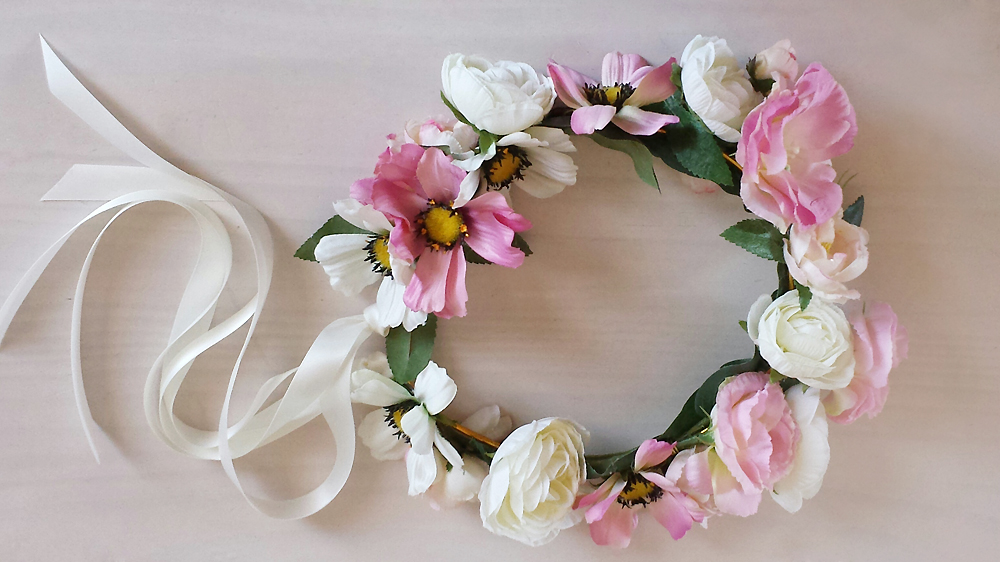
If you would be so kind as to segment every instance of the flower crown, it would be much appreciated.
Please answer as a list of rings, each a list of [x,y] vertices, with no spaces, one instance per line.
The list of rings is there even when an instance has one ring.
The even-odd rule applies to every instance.
[[[442,67],[442,100],[453,116],[409,123],[378,158],[373,177],[354,182],[349,198],[333,203],[336,213],[294,255],[321,264],[335,289],[352,296],[377,283],[376,299],[362,314],[336,319],[319,334],[300,366],[267,379],[240,422],[229,424],[230,397],[270,285],[273,257],[266,223],[258,211],[234,196],[176,168],[140,142],[91,95],[42,39],[49,89],[86,123],[145,167],[74,166],[46,198],[67,200],[80,193],[103,193],[110,200],[70,229],[30,268],[0,309],[0,341],[19,307],[51,259],[80,225],[117,211],[108,224],[139,203],[166,200],[194,216],[202,238],[199,259],[178,309],[169,342],[150,370],[143,401],[153,434],[184,455],[220,461],[231,481],[252,506],[272,517],[295,518],[314,514],[338,495],[352,468],[355,438],[352,402],[375,406],[356,431],[376,459],[405,461],[410,495],[425,495],[435,509],[479,498],[482,521],[488,530],[534,546],[549,542],[562,530],[585,519],[596,544],[626,547],[642,512],[648,512],[676,539],[715,516],[755,514],[765,492],[791,513],[818,492],[829,462],[828,421],[846,423],[881,412],[888,392],[888,373],[907,355],[907,334],[888,304],[840,308],[861,295],[847,286],[866,269],[868,233],[862,228],[863,197],[844,208],[842,185],[830,160],[850,150],[857,130],[854,111],[844,90],[820,63],[801,71],[789,41],[781,41],[741,66],[723,39],[696,36],[679,57],[655,67],[638,55],[607,54],[599,81],[551,61],[547,77],[526,64],[459,55],[447,56]],[[461,422],[444,414],[458,388],[445,369],[431,361],[438,319],[466,315],[468,263],[518,267],[531,252],[523,237],[532,223],[512,208],[508,192],[516,187],[535,197],[552,197],[577,181],[572,132],[630,156],[640,180],[659,189],[653,159],[738,197],[753,217],[724,230],[721,237],[777,265],[777,289],[754,302],[741,326],[755,345],[753,356],[724,364],[695,391],[663,433],[621,453],[586,455],[587,430],[566,418],[543,418],[514,429],[497,406],[483,408]],[[293,499],[259,498],[244,490],[233,460],[286,435],[321,415],[337,442],[337,459],[327,478],[312,491]],[[217,432],[190,427],[173,413],[178,390],[196,357],[247,323],[246,341],[231,373]],[[233,248],[222,219],[205,201],[215,201],[241,223],[256,262],[257,293],[232,315],[213,323],[217,305],[232,268]],[[92,256],[104,234],[101,230],[85,261],[76,290],[70,351],[76,401],[92,451],[97,455],[80,363],[80,305]],[[374,333],[385,337],[385,350],[356,361],[357,350]],[[266,407],[268,397],[284,384],[285,392]]]
[[[321,263],[333,287],[348,295],[379,282],[371,316],[386,335],[386,353],[370,356],[352,376],[353,401],[378,407],[363,420],[358,433],[377,460],[405,459],[410,495],[427,495],[435,508],[479,498],[485,528],[528,544],[543,544],[584,517],[596,544],[625,547],[643,511],[661,523],[676,540],[714,515],[755,513],[765,491],[791,513],[819,491],[829,459],[828,420],[844,423],[879,413],[887,395],[887,374],[906,354],[906,335],[888,304],[873,304],[849,317],[838,306],[861,296],[846,285],[866,270],[868,233],[862,228],[863,198],[844,209],[842,188],[830,160],[850,150],[858,127],[847,94],[822,65],[813,62],[801,74],[790,42],[782,41],[752,58],[744,71],[723,39],[697,36],[679,58],[654,67],[638,54],[609,53],[604,58],[599,81],[551,61],[546,78],[527,64],[455,54],[444,59],[441,98],[454,116],[410,122],[378,158],[373,177],[354,182],[350,198],[333,203],[337,214],[298,250],[296,256]],[[663,433],[630,450],[609,455],[584,455],[587,432],[572,420],[545,418],[514,430],[496,406],[482,409],[461,424],[441,413],[457,394],[454,381],[430,359],[437,319],[465,315],[467,263],[518,267],[531,252],[521,235],[532,223],[512,209],[509,191],[517,188],[534,197],[552,197],[577,181],[570,133],[588,137],[602,146],[630,155],[640,179],[658,188],[652,158],[740,197],[747,210],[760,218],[741,221],[721,234],[725,239],[777,264],[778,289],[754,303],[743,326],[756,347],[753,357],[728,363],[707,379]]]

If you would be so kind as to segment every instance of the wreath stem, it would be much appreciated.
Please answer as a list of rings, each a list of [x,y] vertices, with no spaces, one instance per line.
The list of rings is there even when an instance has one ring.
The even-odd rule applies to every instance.
[[[435,416],[438,421],[467,437],[495,449],[499,449],[500,443],[464,426],[452,419],[442,415]]]
[[[734,159],[730,155],[724,151],[722,151],[722,155],[727,162],[741,171],[743,170],[742,166]]]

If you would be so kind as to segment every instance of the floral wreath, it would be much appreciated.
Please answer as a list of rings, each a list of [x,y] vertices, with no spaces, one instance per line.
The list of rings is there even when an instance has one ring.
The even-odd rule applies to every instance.
[[[861,295],[845,285],[866,270],[868,233],[861,227],[864,198],[846,207],[831,159],[850,150],[857,130],[854,111],[844,90],[823,66],[814,62],[801,73],[789,40],[781,41],[740,66],[723,38],[696,36],[680,57],[655,67],[636,54],[610,53],[604,57],[600,81],[550,61],[546,78],[527,64],[454,54],[443,60],[441,98],[454,117],[407,122],[403,136],[389,135],[389,147],[379,156],[373,177],[352,184],[349,198],[333,203],[337,214],[300,247],[295,256],[321,263],[333,287],[350,296],[379,282],[375,305],[366,312],[385,334],[386,353],[373,353],[352,375],[352,401],[378,407],[364,418],[357,432],[377,460],[405,459],[410,495],[427,495],[435,509],[478,498],[486,529],[533,546],[545,543],[584,518],[596,544],[626,547],[642,512],[648,512],[676,539],[716,514],[747,516],[755,513],[765,491],[791,513],[819,491],[829,460],[828,419],[843,424],[881,412],[888,390],[887,374],[906,354],[906,334],[888,304],[872,304],[848,317],[839,306]],[[467,263],[518,267],[531,252],[522,235],[532,223],[512,209],[508,191],[517,187],[533,197],[552,197],[577,181],[570,133],[588,136],[600,145],[630,155],[639,178],[658,189],[652,158],[741,197],[747,211],[757,216],[728,228],[721,236],[760,257],[777,262],[778,288],[755,302],[742,326],[756,346],[754,356],[725,364],[702,384],[663,433],[625,452],[585,456],[586,429],[568,419],[545,418],[513,430],[497,406],[486,407],[460,423],[442,413],[456,395],[456,383],[431,358],[437,319],[465,315]]]
[[[136,205],[157,200],[178,205],[193,216],[203,239],[198,260],[178,308],[168,344],[152,366],[144,391],[146,418],[155,435],[172,448],[191,457],[219,460],[232,483],[254,508],[272,517],[297,518],[315,514],[339,494],[353,466],[355,437],[352,402],[375,406],[355,432],[377,460],[405,459],[410,495],[426,495],[435,509],[477,499],[485,528],[532,546],[549,542],[561,531],[585,519],[596,544],[626,547],[642,512],[648,512],[677,539],[715,515],[755,514],[765,492],[790,513],[818,492],[829,462],[828,421],[846,423],[881,412],[888,393],[888,374],[907,354],[907,334],[888,304],[840,307],[862,296],[846,286],[866,269],[868,234],[861,226],[864,199],[843,207],[843,185],[830,160],[851,149],[858,127],[847,94],[822,65],[813,62],[802,73],[789,41],[781,41],[740,65],[723,39],[696,36],[679,58],[654,67],[637,54],[608,53],[598,81],[551,61],[546,77],[525,64],[454,54],[442,66],[442,100],[454,116],[408,123],[402,136],[389,135],[389,146],[378,158],[373,177],[354,182],[349,198],[333,203],[336,213],[294,255],[321,264],[335,289],[351,296],[378,282],[375,300],[362,314],[334,320],[317,337],[299,366],[265,380],[246,414],[235,425],[228,422],[233,388],[270,285],[274,254],[265,220],[254,207],[167,162],[135,137],[81,84],[42,38],[41,43],[50,91],[95,131],[144,166],[74,166],[44,198],[50,200],[108,200],[58,239],[28,270],[0,308],[0,341],[40,275],[71,235],[84,223],[115,213],[97,237],[83,265],[74,298],[70,358],[77,408],[95,458],[95,424],[84,392],[80,350],[81,305],[92,256],[111,222]],[[535,197],[552,197],[577,181],[572,132],[629,156],[640,179],[659,190],[653,159],[738,197],[753,216],[722,232],[725,239],[777,265],[777,289],[754,302],[741,326],[755,345],[752,357],[725,363],[694,392],[664,432],[625,452],[585,455],[588,431],[571,420],[545,417],[515,429],[497,406],[485,407],[460,422],[443,413],[458,392],[455,382],[431,359],[438,319],[465,315],[467,263],[518,267],[531,252],[522,235],[532,222],[512,209],[508,191],[518,188]],[[290,500],[256,497],[243,488],[233,460],[291,433],[321,415],[337,443],[337,457],[328,477],[315,489]],[[178,391],[196,357],[250,323],[232,372],[217,431],[190,427],[173,413]],[[241,222],[256,264],[257,292],[240,310],[213,324],[217,305],[232,269],[233,247],[222,219],[205,201],[214,201]],[[361,344],[376,332],[385,338],[385,350],[355,362]]]

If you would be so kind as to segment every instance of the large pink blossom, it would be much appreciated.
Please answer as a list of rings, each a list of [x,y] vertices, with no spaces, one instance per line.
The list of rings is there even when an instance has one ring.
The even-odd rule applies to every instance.
[[[853,314],[850,320],[853,327],[853,341],[856,366],[854,375],[848,387],[824,393],[823,402],[830,420],[843,424],[850,423],[865,413],[871,419],[881,412],[888,394],[888,375],[891,369],[895,368],[908,353],[908,341],[906,329],[898,323],[898,318],[887,303],[874,303],[866,306],[866,311]]]
[[[760,501],[762,489],[768,488],[787,474],[791,468],[795,449],[800,434],[780,386],[770,381],[767,373],[754,372],[738,375],[720,389],[712,416],[714,431],[715,452],[724,469],[710,455],[709,462],[713,478],[716,505],[722,512],[745,516],[755,512]]]
[[[852,146],[857,130],[855,113],[845,91],[822,65],[813,62],[790,89],[774,89],[764,102],[750,112],[742,127],[736,158],[742,167],[741,196],[747,208],[757,215],[770,221],[783,231],[792,223],[806,227],[825,222],[835,215],[842,204],[843,195],[830,160],[847,152]]]
[[[623,548],[628,546],[633,531],[638,523],[639,510],[646,509],[677,540],[684,536],[694,522],[702,522],[707,515],[697,502],[678,487],[679,470],[666,475],[650,470],[664,463],[674,451],[674,444],[655,440],[646,440],[637,450],[632,472],[627,479],[617,474],[608,479],[595,491],[579,499],[577,509],[586,509],[585,517],[590,526],[591,537],[597,545],[607,545]]]
[[[428,149],[408,143],[400,146],[398,151],[387,150],[379,160],[375,178],[356,182],[351,188],[351,196],[363,202],[369,198],[374,207],[392,219],[394,223],[389,239],[393,255],[416,264],[414,275],[403,295],[404,304],[411,309],[436,314],[443,318],[465,315],[468,296],[465,285],[466,263],[463,250],[464,243],[489,262],[508,267],[519,267],[525,255],[511,245],[515,233],[529,229],[532,223],[511,209],[499,192],[486,193],[464,204],[455,204],[466,173],[452,164],[452,159],[437,148]]]
[[[551,61],[547,67],[558,97],[568,106],[574,109],[571,118],[571,127],[575,134],[590,134],[605,127],[610,121],[629,134],[646,136],[654,134],[667,124],[679,122],[679,117],[644,110],[639,108],[668,99],[677,89],[670,79],[675,58],[658,67],[653,67],[639,55],[615,52],[605,55],[602,66],[602,74],[600,82]]]

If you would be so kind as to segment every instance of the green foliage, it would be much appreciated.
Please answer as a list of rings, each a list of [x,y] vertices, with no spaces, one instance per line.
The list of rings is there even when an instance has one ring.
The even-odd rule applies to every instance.
[[[374,235],[375,233],[356,227],[338,215],[330,219],[308,239],[302,244],[294,254],[297,258],[313,262],[317,261],[314,254],[316,246],[322,238],[329,235],[342,234],[361,234]]]
[[[457,108],[448,100],[443,91],[440,94],[441,99],[443,102],[459,121],[474,128],[475,128]],[[478,132],[478,129],[475,130]]]
[[[588,137],[601,146],[627,154],[632,160],[634,168],[639,178],[647,184],[655,188],[659,191],[659,187],[653,166],[653,157],[651,152],[643,143],[636,140],[610,138],[599,132],[596,132]]]
[[[393,378],[397,383],[404,384],[412,382],[427,365],[430,360],[436,335],[436,316],[429,313],[426,323],[408,333],[402,326],[390,329],[386,337],[386,353]]]
[[[475,252],[471,247],[466,244],[463,244],[463,248],[465,259],[468,263],[483,265],[491,265],[492,263]]]
[[[733,186],[732,174],[714,135],[695,113],[690,110],[684,101],[683,92],[679,91],[663,102],[643,107],[645,110],[675,115],[680,119],[678,123],[667,125],[663,133],[644,138],[643,142],[651,152],[672,167],[690,175],[715,182],[724,188]]]
[[[495,144],[498,139],[497,136],[487,131],[480,130],[478,131],[479,137],[478,152],[481,154],[485,154]]]
[[[512,246],[516,248],[524,253],[526,257],[532,255],[533,253],[525,240],[521,236],[519,233],[515,233],[512,242]]]
[[[864,210],[864,197],[860,196],[857,200],[845,209],[843,215],[843,219],[852,225],[860,227],[862,221]]]
[[[812,292],[810,288],[795,281],[794,284],[796,290],[797,290],[799,298],[800,309],[804,311],[812,299]]]
[[[769,94],[775,81],[774,79],[770,78],[759,79],[755,78],[755,71],[757,62],[755,56],[748,61],[746,68],[749,75],[751,86],[758,92],[766,96]]]
[[[749,219],[740,222],[729,228],[721,234],[723,238],[760,257],[779,262],[784,262],[783,247],[783,237],[780,231],[769,222],[763,219]]]

